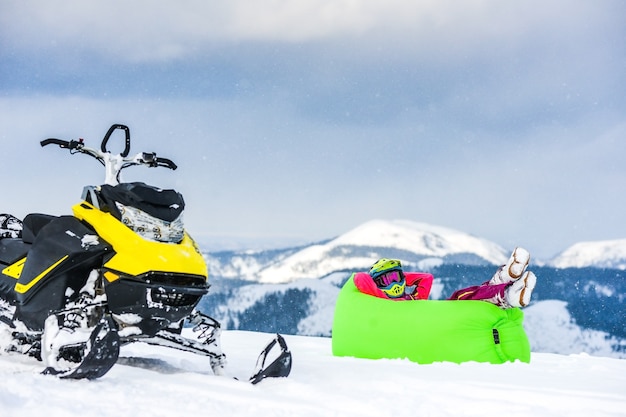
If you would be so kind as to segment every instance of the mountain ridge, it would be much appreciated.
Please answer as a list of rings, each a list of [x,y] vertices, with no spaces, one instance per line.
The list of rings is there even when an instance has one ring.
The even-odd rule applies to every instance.
[[[277,249],[205,252],[211,275],[227,278],[234,278],[263,283],[285,283],[307,278],[318,279],[336,272],[367,269],[376,259],[384,257],[400,258],[406,266],[415,269],[427,269],[443,264],[500,265],[505,262],[513,248],[506,249],[495,243],[451,228],[407,220],[386,220],[376,219],[364,223],[334,238],[310,244]],[[626,239],[591,242],[583,242],[572,245],[548,261],[531,259],[532,263],[556,268],[591,267],[625,270],[626,266]]]
[[[591,241],[579,242],[567,248],[550,261],[548,264],[556,268],[567,268],[572,267],[576,268],[591,267],[626,270],[626,239],[617,239],[613,240]]]

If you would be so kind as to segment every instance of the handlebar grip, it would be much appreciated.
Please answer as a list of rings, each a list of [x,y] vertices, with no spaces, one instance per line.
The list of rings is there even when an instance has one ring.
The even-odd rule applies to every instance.
[[[172,170],[176,170],[177,169],[177,165],[172,161],[170,159],[158,157],[156,159],[157,164],[160,166],[166,167],[172,169]]]
[[[49,139],[42,140],[40,143],[42,147],[52,144],[58,145],[62,148],[69,148],[70,146],[70,142],[64,140],[52,138],[47,138]]]

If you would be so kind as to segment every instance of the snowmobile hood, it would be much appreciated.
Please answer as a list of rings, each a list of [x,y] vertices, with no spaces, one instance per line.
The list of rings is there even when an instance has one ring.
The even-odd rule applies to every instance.
[[[146,240],[131,230],[109,213],[102,212],[87,202],[83,202],[72,207],[75,217],[90,224],[101,238],[110,243],[116,253],[104,266],[109,269],[119,271],[129,275],[136,276],[153,271],[198,275],[208,278],[207,267],[203,257],[193,239],[186,232],[181,243],[166,243]]]

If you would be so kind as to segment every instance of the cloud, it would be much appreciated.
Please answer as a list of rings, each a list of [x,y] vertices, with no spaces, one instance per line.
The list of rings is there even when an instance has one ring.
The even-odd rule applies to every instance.
[[[46,1],[3,2],[0,34],[12,46],[53,50],[62,46],[84,51],[96,51],[131,62],[158,61],[184,58],[241,43],[274,43],[349,42],[358,40],[362,48],[401,47],[425,52],[445,49],[461,55],[469,47],[475,48],[487,40],[517,44],[526,38],[539,35],[549,26],[560,26],[567,36],[592,20],[610,20],[605,9],[596,10],[592,4],[585,2],[554,1],[548,3],[536,1],[502,3],[496,0],[476,0],[460,2],[449,0],[360,0],[255,0],[232,0],[222,1],[184,0],[174,2],[139,0],[131,2],[120,0],[106,1],[50,0]]]
[[[128,123],[138,150],[154,151],[179,163],[177,172],[146,172],[155,183],[180,189],[189,199],[189,223],[200,230],[253,236],[292,235],[326,238],[373,218],[407,218],[461,229],[508,245],[507,239],[525,239],[554,252],[565,247],[564,241],[623,238],[623,180],[625,81],[623,62],[626,51],[623,1],[556,1],[546,2],[371,0],[144,1],[48,1],[0,2],[0,139],[7,154],[0,171],[21,189],[42,189],[35,199],[15,199],[7,209],[23,216],[28,209],[62,212],[79,193],[86,178],[101,180],[99,167],[80,157],[54,168],[55,177],[48,175],[52,161],[66,161],[51,150],[42,151],[37,142],[49,135],[68,139],[81,136],[97,143],[111,123]],[[371,193],[388,188],[400,196],[401,203],[374,203]]]

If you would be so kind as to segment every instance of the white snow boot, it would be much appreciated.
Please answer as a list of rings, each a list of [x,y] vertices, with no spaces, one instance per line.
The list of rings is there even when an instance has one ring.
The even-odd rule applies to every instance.
[[[518,280],[524,273],[530,261],[530,255],[528,251],[518,246],[513,252],[506,264],[499,268],[489,282],[489,285],[495,285],[507,283]]]
[[[505,293],[505,301],[512,307],[524,307],[528,305],[530,301],[533,289],[535,288],[536,282],[536,277],[534,273],[527,270],[521,278],[515,281],[506,288]]]

